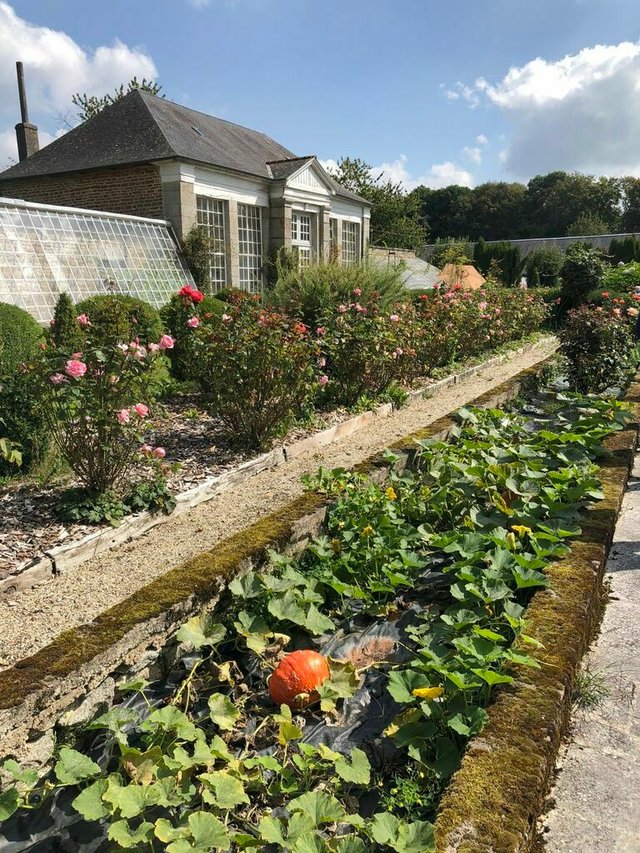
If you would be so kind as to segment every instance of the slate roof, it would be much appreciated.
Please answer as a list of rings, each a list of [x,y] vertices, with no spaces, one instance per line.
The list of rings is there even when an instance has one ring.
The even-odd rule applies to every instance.
[[[305,158],[296,158],[293,153],[264,134],[183,106],[139,90],[134,90],[80,125],[21,162],[0,173],[0,181],[72,172],[170,159],[187,160],[253,175],[266,179],[275,178],[268,163],[282,163],[283,173],[294,160],[298,169]],[[338,195],[361,200],[354,194],[332,181]]]

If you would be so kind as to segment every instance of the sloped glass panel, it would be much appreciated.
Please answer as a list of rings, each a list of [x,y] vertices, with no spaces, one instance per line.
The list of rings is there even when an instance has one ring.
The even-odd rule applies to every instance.
[[[138,297],[159,308],[186,283],[194,284],[167,223],[159,221],[104,213],[38,205],[11,199],[0,199],[0,301],[15,304],[27,310],[41,323],[49,323],[59,293],[66,290],[75,302],[95,294],[120,293]]]

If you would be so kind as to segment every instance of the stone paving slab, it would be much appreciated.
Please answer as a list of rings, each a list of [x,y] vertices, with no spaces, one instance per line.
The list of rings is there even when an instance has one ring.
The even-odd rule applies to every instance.
[[[624,500],[607,566],[610,594],[599,637],[587,659],[589,672],[599,674],[610,693],[595,708],[579,711],[574,714],[571,742],[565,747],[559,764],[556,784],[550,795],[551,808],[543,819],[542,834],[546,853],[640,853],[640,455],[638,455]]]

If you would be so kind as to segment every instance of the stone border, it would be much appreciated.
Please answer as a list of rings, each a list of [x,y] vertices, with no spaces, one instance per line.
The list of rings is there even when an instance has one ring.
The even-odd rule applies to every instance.
[[[633,404],[636,422],[627,429],[613,434],[604,442],[609,454],[603,461],[599,472],[605,498],[584,514],[581,537],[572,543],[570,554],[545,569],[551,586],[534,594],[526,613],[526,633],[543,644],[539,651],[520,643],[520,647],[537,660],[541,669],[512,666],[515,683],[498,692],[488,709],[489,720],[481,735],[470,741],[460,768],[446,789],[435,820],[437,853],[531,853],[537,847],[537,820],[541,814],[554,771],[558,751],[570,717],[572,688],[580,661],[594,636],[603,611],[603,578],[608,555],[636,449],[640,411],[640,374],[624,399]]]
[[[91,622],[64,632],[48,645],[0,673],[0,757],[14,756],[22,762],[42,764],[50,757],[54,742],[53,733],[65,721],[88,721],[98,709],[107,707],[113,699],[117,684],[143,673],[153,672],[157,678],[162,670],[160,662],[168,639],[189,616],[215,607],[228,578],[260,565],[269,549],[300,549],[319,530],[325,517],[327,497],[313,493],[306,493],[280,510],[217,544],[214,548],[170,570],[116,605],[100,614]],[[406,436],[390,448],[400,457],[394,467],[401,467],[410,461],[417,441],[427,438],[445,439],[454,425],[453,417],[444,417],[419,431]],[[539,365],[521,372],[496,388],[471,401],[470,405],[495,407],[518,395],[524,383],[538,372]],[[378,454],[358,467],[377,479],[387,477],[391,463]]]
[[[170,515],[145,511],[124,519],[118,527],[91,532],[79,540],[51,548],[44,552],[44,557],[33,560],[19,572],[0,581],[0,596],[11,597],[24,590],[46,583],[58,574],[65,574],[99,554],[142,536],[153,528],[188,511],[203,502],[210,500],[264,470],[285,464],[305,453],[311,452],[338,441],[360,430],[376,419],[390,417],[394,410],[391,404],[384,404],[331,427],[242,463],[237,467],[218,476],[206,479],[195,487],[176,496],[176,507]],[[504,363],[514,356],[530,352],[552,341],[555,336],[547,335],[533,342],[464,369],[432,384],[409,392],[409,399],[431,397],[436,391],[459,382],[462,378],[476,374],[494,365]]]

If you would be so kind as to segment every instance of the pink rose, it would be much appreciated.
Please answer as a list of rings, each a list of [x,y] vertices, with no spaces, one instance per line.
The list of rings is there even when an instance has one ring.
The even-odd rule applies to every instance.
[[[74,358],[67,361],[65,367],[65,373],[69,376],[75,378],[80,378],[85,375],[87,368],[86,364]]]
[[[633,307],[629,307],[628,309],[627,307],[627,314],[632,317],[636,317],[639,313],[637,309]]]
[[[161,338],[158,345],[161,350],[168,350],[174,348],[174,340],[169,334],[164,334]]]
[[[352,292],[354,296],[358,297],[362,294],[362,290],[358,287],[355,287]]]
[[[342,314],[346,313],[348,309],[346,305],[342,304],[340,304],[337,309],[338,313]]]
[[[117,413],[117,419],[120,424],[125,424],[129,423],[130,419],[130,414],[128,409],[124,408]]]
[[[365,309],[358,303],[355,303],[354,307],[357,312],[360,313],[364,312]]]
[[[50,376],[50,381],[55,385],[59,385],[68,382],[68,380],[62,373],[56,373]]]
[[[321,357],[318,361],[318,365],[321,367],[325,367],[326,365],[326,359],[325,357]]]
[[[166,452],[164,448],[160,447],[156,447],[153,451],[153,456],[154,456],[159,459],[161,459],[165,457],[166,456]]]
[[[323,336],[326,332],[326,327],[320,326],[316,328],[316,334],[319,336]]]
[[[200,321],[198,317],[194,316],[187,321],[187,326],[191,328],[196,328],[200,325]]]
[[[87,327],[91,325],[91,323],[89,319],[86,315],[87,314],[82,313],[82,314],[76,317],[76,320],[80,326]]]
[[[481,302],[480,302],[478,307],[479,307],[480,310],[483,311],[487,308],[487,302],[485,301]]]
[[[123,353],[127,353],[129,348],[127,344],[121,343],[117,343],[117,348],[121,350]]]
[[[153,450],[154,450],[152,446],[148,444],[144,444],[140,447],[139,452],[143,455],[148,455],[152,454]]]
[[[325,374],[319,378],[319,385],[322,387],[326,386],[329,380],[328,376]]]
[[[231,321],[232,317],[229,315],[225,313],[223,313],[221,317],[221,319],[223,322],[227,322]]]
[[[160,348],[159,344],[155,343],[150,343],[148,346],[149,351],[153,353],[159,352]]]
[[[149,412],[149,408],[143,403],[139,403],[133,406],[133,410],[141,419],[147,416]]]
[[[391,314],[393,315],[390,315],[389,320],[392,322],[399,322],[400,319],[399,315],[395,314]]]

